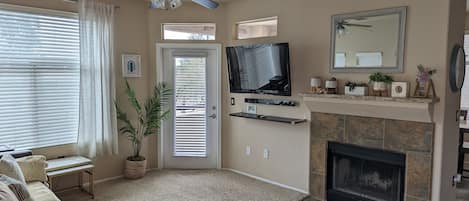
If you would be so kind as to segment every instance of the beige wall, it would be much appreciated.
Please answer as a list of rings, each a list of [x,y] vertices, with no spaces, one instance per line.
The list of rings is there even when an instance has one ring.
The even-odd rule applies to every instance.
[[[453,140],[444,141],[455,128],[454,122],[450,125],[445,122],[444,118],[452,119],[444,114],[454,113],[455,105],[458,101],[456,97],[449,94],[447,84],[448,50],[448,42],[449,2],[456,4],[463,4],[464,0],[357,0],[353,1],[345,0],[292,0],[287,2],[280,0],[237,0],[227,5],[227,24],[231,26],[236,22],[256,18],[279,15],[279,36],[274,38],[240,41],[232,40],[235,36],[230,32],[228,45],[269,42],[289,42],[291,51],[291,62],[293,86],[293,99],[302,100],[297,94],[309,90],[309,79],[314,76],[320,76],[326,78],[333,76],[337,77],[342,85],[346,80],[357,81],[367,81],[368,74],[329,74],[330,22],[331,16],[335,14],[402,6],[408,6],[407,28],[405,54],[405,72],[393,75],[397,81],[410,81],[414,80],[417,65],[422,64],[429,67],[435,68],[439,71],[434,77],[437,93],[442,99],[435,107],[436,134],[435,145],[436,152],[434,162],[434,171],[433,200],[449,200],[442,197],[453,195],[454,191],[450,184],[450,175],[455,173],[454,165],[456,161],[450,156],[446,157],[446,154],[452,154],[454,150],[449,146]],[[231,112],[236,112],[245,108],[244,104],[240,104],[234,107],[225,104],[223,129],[224,149],[224,167],[233,168],[295,187],[308,190],[309,132],[309,125],[288,126],[272,123],[230,118],[227,114]],[[258,113],[273,114],[302,118],[307,112],[306,107],[302,105],[297,109],[266,106],[259,106]],[[262,159],[262,150],[265,146],[270,148],[272,153],[271,158],[267,160]],[[244,156],[244,148],[250,144],[254,154],[250,157]],[[460,22],[462,11],[454,6],[450,7]],[[230,94],[225,91],[223,103],[228,103]],[[233,95],[240,103],[246,95]],[[454,28],[455,34],[451,35],[451,39],[461,34]],[[226,89],[227,84],[225,80],[223,87]],[[442,175],[441,186],[438,184]],[[440,152],[445,154],[444,160]],[[258,97],[265,96],[247,95]]]
[[[289,42],[291,47],[291,62],[293,86],[293,95],[290,99],[301,101],[298,93],[308,91],[309,79],[314,76],[328,78],[335,75],[342,85],[346,80],[357,81],[367,81],[367,74],[329,74],[330,19],[332,15],[358,11],[400,6],[408,6],[407,35],[405,53],[405,72],[394,76],[396,80],[413,81],[418,63],[438,69],[438,73],[434,77],[437,93],[442,100],[435,107],[436,134],[435,145],[433,200],[452,200],[453,190],[450,183],[450,177],[455,171],[454,137],[450,137],[457,127],[450,121],[458,102],[456,96],[448,92],[447,79],[448,50],[454,42],[460,41],[460,28],[455,28],[448,34],[450,8],[453,12],[451,23],[452,27],[462,27],[463,0],[314,0],[291,0],[287,3],[283,0],[236,0],[212,11],[187,3],[176,11],[148,10],[146,2],[133,0],[105,0],[121,7],[117,12],[116,23],[116,72],[118,87],[118,101],[123,102],[123,81],[120,69],[120,54],[125,53],[136,53],[142,55],[143,78],[129,80],[143,98],[147,94],[156,80],[155,43],[161,41],[160,24],[164,22],[217,22],[217,43],[236,45],[254,43]],[[242,102],[245,97],[256,97],[279,98],[271,96],[230,94],[228,88],[226,61],[222,72],[223,106],[222,137],[223,167],[242,171],[303,190],[308,191],[310,130],[308,123],[295,126],[229,117],[229,113],[245,110],[245,106]],[[279,16],[279,37],[241,41],[235,40],[234,27],[235,22],[270,16]],[[120,137],[120,156],[101,158],[96,159],[98,179],[122,175],[124,158],[130,154],[130,147],[125,138]],[[0,0],[0,2],[62,10],[75,11],[76,5],[57,0]],[[302,104],[295,108],[267,106],[258,105],[258,113],[302,118],[310,115],[306,107]],[[53,157],[76,153],[73,145],[67,145],[34,150],[35,153]],[[154,137],[149,140],[143,153],[149,158],[149,167],[157,167],[156,154],[157,143]],[[268,148],[272,153],[267,161],[261,157],[263,148]],[[250,157],[245,156],[245,148],[248,144],[253,151]],[[237,106],[230,106],[230,97],[236,97]]]
[[[146,96],[148,89],[147,81],[150,77],[149,74],[148,41],[147,21],[146,14],[148,10],[148,5],[145,1],[125,0],[105,0],[108,2],[121,7],[116,13],[115,24],[115,60],[117,91],[117,102],[126,103],[126,99],[123,93],[124,86],[121,69],[121,54],[126,53],[134,53],[142,55],[142,78],[128,80],[135,88],[141,99]],[[119,156],[114,156],[95,159],[96,169],[96,178],[99,179],[120,176],[123,172],[124,159],[131,154],[130,144],[124,136],[120,136],[119,141]],[[37,0],[33,1],[29,0],[0,0],[0,3],[9,3],[19,5],[66,11],[76,12],[78,6],[74,3],[68,3],[61,0]],[[73,155],[77,153],[74,145],[65,145],[63,146],[52,147],[33,150],[34,154],[41,154],[45,155],[49,158],[54,158],[60,156]],[[59,188],[69,184],[68,183],[75,181],[74,177],[66,177],[58,181]],[[146,156],[150,156],[151,149],[147,147],[141,153]],[[154,157],[148,157],[150,164],[154,164],[156,160]],[[124,109],[128,110],[128,104],[125,104]]]

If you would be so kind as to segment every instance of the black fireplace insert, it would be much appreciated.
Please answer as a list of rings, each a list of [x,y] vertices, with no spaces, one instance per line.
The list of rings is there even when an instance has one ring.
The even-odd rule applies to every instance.
[[[328,142],[327,172],[327,201],[404,201],[405,171],[405,155],[400,153],[392,152],[333,142]]]

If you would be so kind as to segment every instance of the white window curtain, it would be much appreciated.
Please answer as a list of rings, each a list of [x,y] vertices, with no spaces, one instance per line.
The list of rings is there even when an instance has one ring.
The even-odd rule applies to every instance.
[[[114,6],[97,2],[96,0],[79,0],[80,45],[80,62],[81,66],[80,83],[79,135],[78,136],[78,150],[81,155],[87,156],[92,158],[104,155],[117,154],[118,150],[118,138],[116,114],[115,108],[113,103],[115,99],[114,63],[113,38],[114,16]]]

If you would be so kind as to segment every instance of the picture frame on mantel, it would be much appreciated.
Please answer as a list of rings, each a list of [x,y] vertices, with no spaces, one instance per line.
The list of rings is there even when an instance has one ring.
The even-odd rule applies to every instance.
[[[122,57],[122,71],[123,77],[128,78],[136,78],[141,77],[141,56],[136,54],[123,54]]]

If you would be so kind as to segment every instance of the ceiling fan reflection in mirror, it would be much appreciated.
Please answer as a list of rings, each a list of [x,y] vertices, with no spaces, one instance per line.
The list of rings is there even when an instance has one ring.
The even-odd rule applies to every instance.
[[[171,9],[175,9],[179,7],[183,4],[183,0],[151,0],[150,3],[150,8],[163,9],[165,10],[169,8]],[[202,6],[209,9],[214,9],[218,8],[219,4],[219,3],[213,0],[193,0],[191,1]]]
[[[372,28],[374,26],[366,24],[350,23],[344,20],[337,23],[336,28],[338,35],[341,36],[345,35],[347,32],[347,28],[354,27],[360,28],[366,30],[368,30],[368,28]]]

